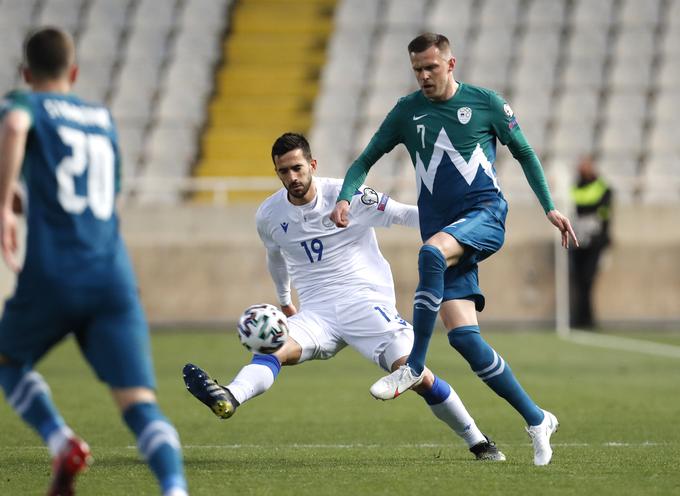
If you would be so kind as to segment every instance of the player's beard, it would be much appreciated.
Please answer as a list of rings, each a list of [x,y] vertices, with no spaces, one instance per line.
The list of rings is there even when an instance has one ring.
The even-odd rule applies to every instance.
[[[306,183],[301,181],[294,185],[291,184],[287,189],[288,195],[292,197],[297,199],[301,199],[305,197],[309,190],[311,186],[311,179]]]

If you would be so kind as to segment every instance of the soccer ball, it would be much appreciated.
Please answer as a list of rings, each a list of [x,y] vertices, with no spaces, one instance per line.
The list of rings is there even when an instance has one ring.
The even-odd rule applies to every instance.
[[[238,326],[239,339],[243,345],[249,350],[255,353],[262,354],[271,354],[280,348],[286,340],[289,334],[286,316],[275,306],[268,304],[256,304],[247,308],[239,319]]]

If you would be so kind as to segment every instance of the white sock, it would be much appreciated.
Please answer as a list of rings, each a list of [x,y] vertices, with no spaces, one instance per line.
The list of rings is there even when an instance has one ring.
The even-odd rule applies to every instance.
[[[251,363],[243,367],[231,383],[226,386],[237,401],[241,404],[266,391],[274,384],[274,375],[269,367],[263,365]]]
[[[430,407],[435,416],[444,422],[471,447],[485,440],[484,436],[476,425],[474,420],[467,411],[465,407],[455,391],[451,387],[451,392],[447,399],[438,404],[430,405]]]
[[[48,449],[50,453],[53,458],[57,456],[62,450],[66,444],[69,439],[75,434],[73,432],[68,426],[64,425],[57,429],[48,436],[47,443]]]

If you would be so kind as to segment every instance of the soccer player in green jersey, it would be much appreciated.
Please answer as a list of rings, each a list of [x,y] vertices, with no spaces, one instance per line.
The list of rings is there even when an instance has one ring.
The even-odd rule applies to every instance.
[[[475,373],[494,391],[509,402],[524,418],[533,444],[535,465],[547,465],[552,457],[550,438],[559,424],[553,414],[539,408],[523,389],[502,357],[481,338],[476,313],[484,308],[484,297],[478,285],[477,264],[500,249],[504,240],[507,205],[499,186],[494,167],[497,140],[509,148],[514,158],[518,160],[549,221],[561,231],[563,247],[568,248],[570,239],[578,243],[568,218],[555,209],[539,160],[524,136],[510,106],[493,91],[456,81],[453,76],[455,61],[447,38],[441,34],[426,33],[412,40],[408,47],[411,64],[421,90],[401,98],[387,116],[365,149],[348,170],[331,219],[340,227],[348,226],[349,200],[366,177],[371,166],[383,155],[400,143],[405,145],[415,166],[421,235],[424,242],[419,254],[419,284],[415,293],[413,319],[415,341],[406,365],[376,382],[371,388],[371,394],[378,399],[392,399],[422,381],[427,350],[438,312],[446,326],[450,343],[468,362]]]

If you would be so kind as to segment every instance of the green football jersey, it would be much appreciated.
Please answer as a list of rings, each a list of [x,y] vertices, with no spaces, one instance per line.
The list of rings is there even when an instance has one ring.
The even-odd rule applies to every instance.
[[[349,172],[339,198],[348,200],[361,184],[371,166],[383,155],[401,143],[406,147],[415,168],[422,237],[433,234],[456,219],[462,212],[486,202],[504,202],[494,167],[497,141],[505,145],[515,141],[526,143],[511,107],[496,92],[460,82],[454,97],[442,102],[429,101],[420,90],[401,98],[387,116],[363,152],[355,162]]]

